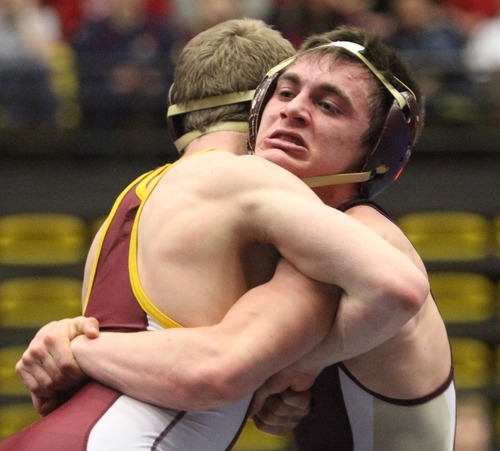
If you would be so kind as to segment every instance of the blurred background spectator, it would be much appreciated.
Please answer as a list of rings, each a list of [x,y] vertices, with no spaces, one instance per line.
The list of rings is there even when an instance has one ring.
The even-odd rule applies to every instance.
[[[340,14],[335,3],[328,0],[283,0],[274,2],[274,6],[269,17],[269,23],[275,25],[277,29],[281,31],[286,38],[290,40],[295,47],[299,47],[302,41],[308,36],[313,33],[326,31],[337,25],[341,22]]]
[[[273,0],[173,0],[173,18],[183,32],[182,40],[182,44],[201,31],[228,19],[247,17],[262,19],[267,21]]]
[[[278,30],[298,48],[305,38],[311,34],[325,32],[340,24],[351,25],[361,27],[378,34],[383,35],[389,23],[387,16],[376,11],[377,2],[371,0],[275,0],[268,16],[268,22],[275,25]]]
[[[491,72],[496,72],[500,70],[500,42],[500,0],[499,3],[499,10],[495,16],[487,18],[479,23],[471,32],[469,36],[465,51],[465,59],[466,67],[471,71],[477,73],[482,73],[486,75]]]
[[[389,45],[398,50],[416,74],[427,99],[427,117],[429,121],[452,123],[468,123],[476,121],[478,117],[472,99],[472,87],[464,66],[462,56],[466,41],[465,36],[451,23],[442,4],[433,0],[389,0],[389,13],[394,17],[395,27],[393,32],[387,36],[386,41]]]
[[[169,22],[163,9],[150,9],[150,3],[146,0],[112,0],[102,1],[88,0],[85,5],[82,24],[73,32],[71,43],[77,57],[80,80],[80,94],[82,113],[82,126],[86,128],[109,129],[120,128],[163,127],[168,85],[171,81],[173,66],[172,53],[179,34],[173,24]]]
[[[494,435],[493,427],[491,419],[491,407],[489,401],[485,396],[478,393],[471,392],[469,393],[461,393],[457,401],[457,430],[455,446],[455,451],[492,451],[491,445]]]
[[[463,54],[465,67],[469,74],[473,78],[477,96],[484,111],[488,123],[500,125],[500,0],[473,0],[468,2],[461,0],[446,0],[449,7],[449,14],[456,22],[466,36],[466,43]]]
[[[246,17],[260,18],[273,25],[297,47],[311,34],[325,31],[341,24],[357,26],[376,34],[398,50],[417,73],[427,98],[429,124],[498,124],[500,113],[499,73],[500,57],[500,36],[499,0],[45,0],[1,0],[0,5],[0,125],[8,128],[49,124],[67,128],[103,129],[153,127],[163,127],[166,98],[177,53],[187,40],[200,31],[229,18]]]
[[[51,84],[51,66],[55,47],[61,36],[60,20],[52,9],[44,6],[37,0],[1,0],[0,6],[0,126],[15,128],[49,125],[55,124],[56,100]]]
[[[70,39],[74,30],[79,26],[82,20],[82,0],[45,0],[45,4],[54,10],[60,19],[62,32],[64,39]]]
[[[243,9],[240,0],[174,0],[174,17],[176,22],[183,31],[182,40],[187,41],[199,32],[227,19],[243,17]]]

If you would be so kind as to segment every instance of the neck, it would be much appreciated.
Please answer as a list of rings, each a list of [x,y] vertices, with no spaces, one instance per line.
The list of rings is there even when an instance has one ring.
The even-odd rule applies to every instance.
[[[185,149],[184,155],[189,155],[211,148],[215,148],[229,152],[238,155],[247,154],[247,133],[236,132],[232,131],[218,131],[216,132],[209,133],[198,138],[191,142]]]

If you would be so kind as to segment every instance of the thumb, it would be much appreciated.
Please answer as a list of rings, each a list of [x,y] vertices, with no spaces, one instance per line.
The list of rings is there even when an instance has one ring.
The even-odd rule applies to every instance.
[[[97,319],[92,317],[90,317],[85,319],[83,326],[83,332],[87,338],[91,339],[96,338],[98,338],[100,334],[100,327],[99,323]]]

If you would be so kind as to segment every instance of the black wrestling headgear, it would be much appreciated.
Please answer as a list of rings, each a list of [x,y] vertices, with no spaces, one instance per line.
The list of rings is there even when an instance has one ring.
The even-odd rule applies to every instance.
[[[334,46],[343,48],[361,60],[393,96],[394,100],[386,116],[376,144],[367,154],[360,173],[341,174],[304,178],[303,180],[311,187],[350,183],[360,183],[360,196],[368,198],[373,198],[396,180],[406,164],[410,156],[417,132],[419,121],[419,107],[414,94],[405,84],[398,80],[405,89],[401,92],[394,87],[379,70],[374,67],[361,52],[365,49],[362,45],[347,41],[336,41],[304,51],[286,60],[269,71],[257,88],[250,113],[249,126],[249,146],[251,151],[255,150],[256,138],[263,110],[268,101],[273,94],[280,74],[301,55],[317,48]]]

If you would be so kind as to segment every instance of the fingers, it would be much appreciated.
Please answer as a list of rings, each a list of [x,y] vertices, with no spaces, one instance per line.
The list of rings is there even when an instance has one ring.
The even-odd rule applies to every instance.
[[[271,393],[266,390],[262,387],[254,394],[250,408],[248,413],[251,418],[263,409],[266,402],[271,395]]]
[[[48,397],[52,392],[50,385],[52,379],[41,371],[30,367],[22,358],[16,365],[15,368],[16,373],[23,383],[25,387],[29,390],[31,394],[37,397]]]
[[[16,365],[16,372],[28,389],[36,396],[44,398],[52,396],[55,391],[70,389],[81,383],[85,377],[72,353],[70,343],[73,338],[82,334],[99,335],[98,322],[92,318],[77,317],[77,318],[63,320],[51,323],[45,326],[37,333],[20,360]]]
[[[64,403],[73,393],[72,390],[68,392],[56,392],[53,396],[49,397],[43,397],[37,396],[31,393],[31,397],[33,405],[36,410],[40,415],[44,416],[48,414]]]
[[[282,396],[286,397],[295,393],[307,392],[314,382],[316,375],[301,372],[296,370],[292,367],[289,367],[270,377],[255,393],[249,413],[251,417],[263,407],[266,401],[271,395],[280,393]],[[293,403],[292,399],[289,401]]]
[[[81,380],[85,377],[76,363],[66,363],[56,362],[50,353],[43,353],[36,347],[30,347],[23,355],[15,368],[18,376],[30,392],[39,397],[51,397],[55,391],[68,389],[73,387]]]
[[[32,393],[31,397],[33,405],[36,410],[40,415],[44,416],[56,409],[59,405],[56,397],[49,398],[45,398],[37,396]]]
[[[30,392],[35,409],[42,415],[46,415],[56,408],[70,396],[73,389],[79,386],[86,380],[86,376],[81,370],[71,351],[71,340],[78,336],[84,334],[89,338],[97,338],[99,334],[99,322],[94,318],[86,318],[82,316],[77,318],[67,319],[50,323],[42,328],[35,336],[28,348],[17,363],[15,369],[17,374]]]
[[[290,385],[290,379],[287,370],[282,370],[282,371],[272,376],[255,392],[251,407],[250,406],[249,415],[252,416],[262,409],[267,400],[271,395],[275,394],[284,393]]]
[[[296,392],[290,389],[278,394],[273,395],[267,398],[263,406],[253,417],[255,424],[261,431],[277,435],[283,435],[288,433],[294,429],[299,423],[301,419],[309,413],[311,404],[311,396],[309,392]]]
[[[299,392],[289,389],[279,394],[279,398],[281,403],[275,408],[279,412],[286,411],[286,409],[290,409],[294,411],[305,411],[309,412],[311,405],[312,397],[310,391],[305,391]]]
[[[96,318],[90,317],[79,316],[74,318],[62,320],[51,324],[55,327],[52,328],[58,327],[61,331],[65,329],[67,330],[66,332],[68,340],[71,340],[77,336],[81,335],[85,335],[89,338],[97,338],[99,335],[99,323]]]

